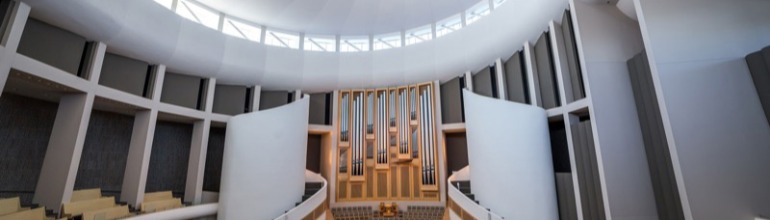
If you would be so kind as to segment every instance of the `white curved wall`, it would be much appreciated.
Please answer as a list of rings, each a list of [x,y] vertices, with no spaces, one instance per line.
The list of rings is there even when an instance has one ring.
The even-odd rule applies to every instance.
[[[286,105],[268,110],[239,115],[232,118],[228,121],[223,160],[218,219],[272,219],[293,208],[295,203],[300,201],[304,190],[306,161],[306,149],[308,129],[309,96]]]
[[[33,9],[32,16],[82,35],[90,39],[106,42],[109,51],[153,63],[165,64],[170,71],[216,78],[219,83],[245,85],[259,84],[264,89],[301,89],[309,92],[342,88],[362,88],[412,84],[421,82],[447,79],[469,71],[474,71],[490,64],[498,57],[506,59],[515,51],[520,49],[523,42],[533,40],[548,28],[548,22],[559,18],[567,7],[567,0],[509,0],[489,15],[458,31],[430,41],[400,48],[369,52],[337,53],[306,51],[269,46],[226,35],[183,18],[150,0],[118,1],[76,0],[63,1],[25,0]]]
[[[485,97],[463,90],[466,124],[466,128],[472,192],[481,205],[502,216],[506,219],[525,219],[554,220],[558,219],[556,195],[548,126],[545,110],[537,107]]]

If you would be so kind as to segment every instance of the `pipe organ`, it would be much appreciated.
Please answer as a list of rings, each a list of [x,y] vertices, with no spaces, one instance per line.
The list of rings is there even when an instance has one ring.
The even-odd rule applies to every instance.
[[[437,159],[437,133],[435,127],[435,104],[433,83],[424,83],[414,85],[390,88],[358,90],[339,90],[338,132],[338,152],[336,160],[338,164],[336,195],[338,201],[399,200],[438,201],[439,197]]]

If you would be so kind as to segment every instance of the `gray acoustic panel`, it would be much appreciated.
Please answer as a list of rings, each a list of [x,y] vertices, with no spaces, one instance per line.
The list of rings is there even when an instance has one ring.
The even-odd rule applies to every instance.
[[[761,103],[763,107],[768,123],[770,123],[770,50],[764,50],[768,52],[763,54],[763,51],[756,52],[748,55],[746,59],[751,75]]]
[[[518,51],[511,56],[504,64],[504,78],[505,86],[507,94],[506,98],[510,101],[527,104],[529,103],[529,96],[526,73],[526,68],[523,61],[523,55],[521,51]]]
[[[58,104],[7,93],[0,95],[0,144],[0,198],[20,196],[22,205],[30,205],[40,173],[57,112]]]
[[[314,94],[310,94],[309,124],[313,124],[326,125],[330,125],[331,115],[331,93],[318,93]]]
[[[219,192],[220,190],[221,171],[222,171],[223,154],[226,132],[226,128],[211,127],[210,131],[205,164],[204,171],[204,175],[203,190],[206,191]]]
[[[200,90],[201,78],[193,76],[186,75],[169,72],[166,72],[162,88],[161,99],[162,102],[176,105],[194,109],[198,109],[199,94]]]
[[[484,67],[479,71],[473,74],[472,78],[473,88],[474,92],[480,95],[491,97],[495,97],[494,87],[493,82],[493,77],[489,67]]]
[[[565,173],[557,172],[555,174],[555,178],[557,190],[558,205],[559,213],[559,220],[577,220],[578,218],[576,207],[576,203],[574,195],[574,188],[572,176],[572,173],[566,172]]]
[[[145,192],[166,191],[171,190],[176,197],[182,197],[184,193],[185,187],[187,170],[192,138],[193,126],[189,124],[176,123],[172,122],[158,121],[156,125],[152,146]]]
[[[260,101],[259,110],[265,110],[281,106],[290,103],[290,97],[291,93],[287,91],[268,91],[262,90],[260,96]]]
[[[145,62],[106,52],[99,80],[99,84],[139,96],[145,96],[145,87],[147,79],[149,64]]]
[[[637,110],[643,140],[645,144],[645,151],[648,163],[654,196],[656,201],[656,208],[660,219],[684,219],[681,203],[673,171],[673,167],[666,138],[659,107],[646,54],[642,52],[627,62],[629,74]]]
[[[601,220],[606,219],[604,209],[602,193],[600,185],[596,153],[591,129],[590,120],[587,120],[571,125],[576,164],[575,173],[578,177],[578,184],[580,192],[583,215],[583,219],[592,219]]]
[[[119,195],[122,188],[124,174],[131,138],[133,128],[134,118],[130,116],[108,112],[93,110],[91,115],[77,173],[74,189],[101,188],[104,194]]]
[[[461,87],[461,80],[458,76],[440,85],[441,99],[442,123],[463,123],[463,109]]]
[[[73,33],[32,18],[27,20],[17,51],[19,53],[47,64],[72,74],[77,75],[86,44],[86,39]]]
[[[463,168],[469,165],[468,158],[468,150],[466,134],[464,133],[446,133],[445,135],[447,166],[447,173],[451,175],[453,171],[458,171]]]
[[[572,96],[572,100],[577,100],[581,99],[585,97],[585,92],[583,79],[579,61],[576,41],[573,30],[573,26],[571,16],[569,11],[565,11],[561,24],[562,31],[567,61],[568,63],[568,69],[570,77],[571,82],[568,82],[571,84],[573,97]]]
[[[544,33],[537,41],[534,47],[535,59],[536,57],[537,74],[540,90],[540,97],[543,108],[548,109],[560,106],[556,83],[557,83],[554,73],[553,64],[551,53],[550,38],[548,37],[548,33]]]
[[[246,100],[248,88],[244,86],[226,85],[216,85],[214,94],[213,107],[212,111],[216,113],[224,114],[229,115],[235,115],[244,113],[246,110]]]

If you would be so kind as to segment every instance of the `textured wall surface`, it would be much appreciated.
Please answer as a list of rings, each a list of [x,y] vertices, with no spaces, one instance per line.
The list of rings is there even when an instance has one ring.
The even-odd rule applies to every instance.
[[[263,90],[261,92],[260,99],[259,110],[265,110],[276,107],[284,105],[289,103],[289,97],[290,93],[286,91],[269,91]]]
[[[248,88],[244,86],[226,85],[216,85],[214,96],[213,105],[213,112],[218,113],[230,115],[234,115],[241,114],[245,112],[245,108],[247,93]]]
[[[128,151],[133,127],[134,117],[130,116],[101,111],[94,111],[92,112],[75,183],[74,189],[101,188],[104,195],[112,195],[116,196],[120,194],[127,158]]]
[[[167,72],[164,79],[161,96],[161,101],[167,103],[181,106],[196,109],[199,99],[199,95],[201,78],[193,76],[186,75]]]
[[[149,64],[145,62],[114,54],[110,53],[106,53],[103,61],[102,70],[99,80],[99,84],[113,88],[139,96],[143,96],[145,84],[147,77],[147,72]]]
[[[208,191],[219,192],[220,188],[221,173],[222,167],[222,162],[225,139],[226,129],[224,128],[213,127],[210,129],[210,133],[208,145],[205,165],[203,189],[204,191]]]
[[[191,143],[193,126],[190,124],[186,124],[158,121],[156,126],[154,139],[151,154],[146,187],[145,191],[148,192],[172,190],[176,197],[181,197],[185,189],[185,183]]]
[[[29,19],[26,24],[18,49],[19,53],[35,59],[65,71],[73,74],[77,74],[80,64],[81,59],[86,43],[86,39],[73,33],[34,19]]]
[[[20,196],[22,204],[30,204],[42,165],[57,110],[57,104],[5,93],[0,96],[0,198]]]

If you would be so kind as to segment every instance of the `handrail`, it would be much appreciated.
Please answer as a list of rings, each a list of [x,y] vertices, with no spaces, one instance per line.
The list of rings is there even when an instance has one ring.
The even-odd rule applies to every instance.
[[[147,220],[170,219],[191,219],[214,215],[217,214],[218,208],[218,203],[211,203],[209,204],[197,205],[180,208],[170,209],[168,210],[139,215],[126,218],[128,220]]]
[[[317,208],[325,203],[327,198],[327,194],[328,182],[319,174],[308,171],[306,171],[306,181],[315,182],[323,182],[323,187],[317,191],[314,195],[307,199],[306,201],[291,209],[282,215],[273,220],[298,220],[303,219],[307,216],[313,213]]]
[[[467,166],[458,172],[451,175],[448,179],[448,185],[452,185],[448,189],[448,196],[453,203],[457,205],[462,209],[464,213],[470,214],[473,218],[477,219],[498,220],[503,220],[503,217],[480,205],[475,202],[462,193],[458,188],[451,183],[459,179],[455,178],[459,175],[467,176],[467,172],[469,172],[469,167]],[[450,206],[448,208],[450,212],[455,212]]]

